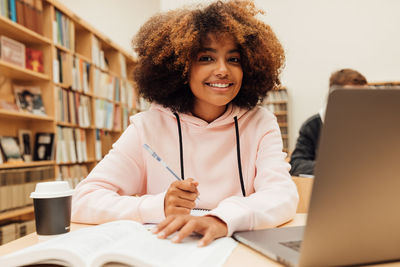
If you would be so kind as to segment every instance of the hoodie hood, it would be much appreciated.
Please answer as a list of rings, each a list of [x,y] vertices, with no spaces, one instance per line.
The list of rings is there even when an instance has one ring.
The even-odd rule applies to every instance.
[[[234,124],[234,117],[236,116],[238,120],[245,114],[249,111],[249,110],[238,107],[232,104],[229,104],[225,112],[219,117],[210,123],[199,118],[190,113],[179,113],[180,120],[186,123],[191,124],[194,126],[202,128],[212,128]],[[175,117],[171,109],[162,106],[158,104],[152,103],[150,109],[151,110],[158,110],[163,112],[167,114],[172,117]]]

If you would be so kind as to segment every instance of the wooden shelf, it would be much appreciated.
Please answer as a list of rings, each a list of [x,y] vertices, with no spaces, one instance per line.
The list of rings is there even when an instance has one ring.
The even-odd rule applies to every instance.
[[[74,55],[79,58],[83,60],[87,63],[93,64],[92,63],[91,59],[80,54],[76,52],[75,53]]]
[[[62,88],[66,90],[70,90],[70,91],[78,93],[82,95],[85,95],[90,97],[94,97],[94,95],[93,94],[89,92],[85,92],[77,90],[72,89],[72,85],[68,85],[64,83],[53,83],[57,86]]]
[[[109,71],[105,71],[109,73],[109,75],[116,77],[120,79],[122,79],[122,77],[118,74],[117,73],[110,70]]]
[[[65,122],[63,122],[57,121],[57,125],[59,126],[68,127],[79,128],[87,130],[92,130],[96,128],[93,126],[85,127],[79,126],[81,125]]]
[[[121,107],[127,107],[127,105],[115,100],[115,91],[111,100],[101,97],[97,97],[93,95],[94,77],[93,71],[99,69],[102,73],[119,78],[121,82],[128,81],[132,86],[125,86],[126,90],[134,90],[124,95],[136,94],[133,81],[129,74],[136,63],[134,58],[111,40],[103,35],[69,10],[56,0],[43,0],[43,36],[0,15],[0,34],[22,43],[27,47],[42,51],[43,67],[45,73],[40,73],[0,60],[0,81],[2,85],[0,89],[0,98],[8,103],[17,103],[14,89],[14,85],[40,86],[41,97],[47,116],[36,115],[15,110],[0,109],[0,135],[18,138],[19,130],[26,129],[32,131],[31,150],[34,150],[35,137],[36,133],[43,132],[54,133],[54,154],[56,158],[58,138],[68,138],[68,142],[76,138],[78,132],[84,134],[88,161],[82,162],[68,162],[74,159],[69,150],[67,158],[60,158],[50,161],[22,162],[8,162],[0,165],[0,170],[5,173],[19,171],[25,174],[25,168],[45,167],[57,177],[61,174],[64,174],[63,178],[68,179],[71,168],[80,169],[85,176],[98,162],[94,157],[96,153],[96,138],[97,130],[94,126],[97,112],[94,103],[95,99],[103,99]],[[71,44],[70,48],[54,42],[55,25],[54,21],[56,12],[60,12],[61,17],[66,20],[71,30],[62,38],[65,44]],[[33,206],[10,210],[6,212],[0,212],[0,221],[25,218],[23,215],[32,216]],[[83,116],[89,117],[90,127],[82,127],[75,123],[57,121],[59,112],[67,116],[80,116],[82,110],[86,112]],[[73,81],[79,81],[81,86],[83,77],[88,79],[89,93],[71,89]],[[108,62],[108,71],[93,65],[93,52],[97,52],[96,57],[104,57],[104,61]],[[108,133],[112,143],[122,134],[122,129],[104,129],[99,129]],[[89,71],[87,66],[79,63],[78,72],[73,72],[74,56],[90,64]],[[118,125],[125,125],[128,119],[120,109],[121,113],[119,117],[113,115],[111,119],[119,118]],[[55,83],[52,75],[59,75],[57,68],[62,75],[62,83]],[[102,140],[102,154],[108,147],[108,140]],[[58,53],[62,53],[59,65],[54,65],[55,60],[58,60]],[[123,78],[121,72],[126,69],[129,77]],[[58,30],[64,26],[57,25],[57,33],[65,32]],[[125,62],[126,66],[121,66],[121,62]],[[84,77],[82,72],[83,68],[86,72]],[[60,134],[61,128],[66,134]],[[81,129],[75,133],[74,129]],[[120,91],[124,87],[120,86]],[[57,162],[62,160],[67,162]]]
[[[57,86],[65,89],[69,89],[71,87],[69,85],[62,83],[53,83]]]
[[[0,109],[0,118],[12,118],[24,120],[33,120],[48,121],[50,122],[54,121],[54,118],[49,116],[39,115],[32,114],[24,112],[14,111]]]
[[[22,80],[37,80],[46,81],[50,80],[50,76],[49,75],[37,72],[11,64],[2,60],[0,60],[0,73],[5,76],[7,76],[13,79]]]
[[[117,103],[116,101],[112,100],[111,100],[108,98],[100,96],[94,95],[93,96],[93,97],[100,100],[104,100],[115,104],[116,103]],[[121,102],[117,102],[119,103]]]
[[[61,165],[71,165],[84,164],[88,164],[93,163],[98,161],[94,159],[88,159],[88,160],[81,162],[60,162],[56,164]]]
[[[54,46],[58,49],[64,52],[71,54],[73,53],[71,50],[66,47],[63,46],[59,44],[55,43]]]
[[[0,16],[0,30],[1,34],[24,43],[31,44],[44,44],[49,45],[52,43],[50,39],[43,36],[29,29],[2,16]]]
[[[279,101],[267,101],[266,104],[287,104],[287,101],[283,100]]]
[[[55,164],[55,161],[34,161],[32,162],[9,162],[1,164],[0,165],[0,169],[7,169],[16,168],[35,167],[46,166]]]
[[[385,81],[383,82],[369,82],[368,85],[386,85],[390,86],[392,85],[396,86],[400,85],[400,81]]]
[[[118,130],[105,128],[99,128],[95,127],[95,129],[97,129],[101,131],[111,133],[111,134],[115,133],[119,133],[122,131]]]
[[[288,114],[287,111],[274,111],[274,113],[276,116],[287,115]]]
[[[28,206],[11,210],[3,212],[0,212],[0,221],[4,221],[9,219],[13,219],[17,217],[22,216],[29,214],[33,214],[34,213],[34,209],[33,205],[29,205],[31,206]]]

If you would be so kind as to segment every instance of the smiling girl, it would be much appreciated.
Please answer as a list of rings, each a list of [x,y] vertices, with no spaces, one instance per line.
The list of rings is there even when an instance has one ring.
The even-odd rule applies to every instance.
[[[142,26],[133,42],[139,60],[133,75],[142,96],[153,104],[149,110],[132,116],[130,125],[106,156],[78,186],[73,197],[72,221],[86,223],[101,223],[121,219],[130,219],[145,223],[159,223],[154,232],[162,239],[175,232],[180,231],[171,241],[179,242],[193,232],[203,235],[198,246],[205,246],[218,237],[229,236],[235,231],[274,227],[291,219],[295,214],[298,201],[297,189],[289,174],[290,165],[285,161],[279,127],[273,114],[266,109],[256,106],[268,92],[279,85],[279,76],[284,60],[283,49],[270,27],[255,17],[259,12],[251,1],[220,1],[203,8],[191,9],[179,9],[154,16]],[[143,149],[143,144],[149,144],[174,172],[179,173],[183,181],[177,181],[165,168]],[[208,213],[202,216],[191,216],[191,210],[195,208],[208,209]]]

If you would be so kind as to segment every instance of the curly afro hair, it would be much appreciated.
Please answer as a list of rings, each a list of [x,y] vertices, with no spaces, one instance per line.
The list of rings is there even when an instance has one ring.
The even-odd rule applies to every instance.
[[[208,34],[215,34],[226,33],[231,35],[238,44],[243,72],[242,86],[238,94],[232,101],[237,106],[250,109],[265,97],[268,91],[280,85],[279,75],[285,60],[283,48],[271,28],[266,24],[256,18],[256,14],[263,14],[262,10],[257,9],[252,1],[237,1],[219,1],[204,7],[198,7],[194,9],[185,8],[158,14],[152,17],[142,26],[132,42],[134,49],[138,56],[138,62],[134,71],[134,79],[139,88],[139,93],[148,101],[158,103],[175,111],[182,112],[189,112],[193,109],[194,97],[188,84],[188,77],[191,65],[195,57],[201,50],[202,44],[206,39]]]

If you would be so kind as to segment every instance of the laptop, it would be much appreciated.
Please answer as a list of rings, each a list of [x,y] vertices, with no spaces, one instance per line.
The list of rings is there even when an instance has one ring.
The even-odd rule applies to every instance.
[[[400,90],[384,89],[338,89],[330,94],[324,123],[319,144],[315,175],[306,226],[269,229],[234,233],[233,238],[271,258],[288,266],[336,266],[366,264],[400,259]]]

